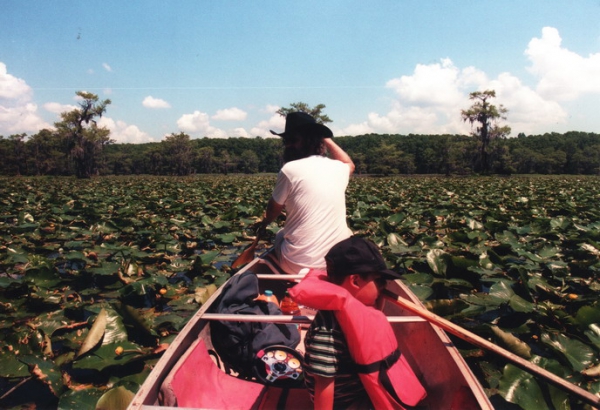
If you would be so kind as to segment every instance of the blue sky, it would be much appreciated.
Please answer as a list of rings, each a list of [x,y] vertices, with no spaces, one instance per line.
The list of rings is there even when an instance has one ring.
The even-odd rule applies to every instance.
[[[494,88],[498,96],[493,102],[509,109],[506,125],[512,127],[512,135],[571,131],[600,132],[600,0],[526,0],[489,1],[485,0],[289,1],[284,0],[244,1],[211,0],[145,1],[0,0],[0,135],[33,134],[59,120],[59,113],[76,107],[75,91],[86,90],[112,102],[101,122],[117,142],[159,141],[171,133],[185,132],[192,137],[270,137],[269,129],[282,130],[285,122],[274,111],[299,100],[312,105],[325,104],[335,136],[374,133],[424,134],[467,133],[471,130],[460,118],[460,110],[469,107],[469,92]]]

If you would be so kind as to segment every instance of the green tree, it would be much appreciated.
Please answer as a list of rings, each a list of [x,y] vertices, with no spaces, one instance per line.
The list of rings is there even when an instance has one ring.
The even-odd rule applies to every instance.
[[[538,172],[544,174],[560,174],[564,172],[564,167],[567,161],[567,154],[563,151],[555,149],[552,147],[547,147],[537,154],[538,160]]]
[[[230,172],[234,172],[237,166],[238,162],[238,158],[226,150],[221,150],[216,161],[216,165],[220,172],[226,175],[230,173]]]
[[[513,160],[510,154],[510,150],[507,144],[505,139],[498,139],[490,145],[491,149],[492,165],[492,169],[494,173],[506,175],[510,175],[515,173],[516,171]]]
[[[196,169],[197,167],[198,172],[203,173],[211,173],[215,171],[215,155],[214,148],[209,146],[199,148],[196,152],[197,164]]]
[[[7,154],[4,160],[7,162],[9,171],[13,174],[18,176],[26,174],[27,162],[25,147],[25,143],[26,133],[14,134],[9,136],[8,143],[9,148]]]
[[[323,104],[319,104],[313,107],[311,107],[307,104],[303,102],[298,102],[294,103],[290,103],[290,107],[285,107],[278,109],[277,113],[284,117],[288,114],[292,112],[296,112],[301,111],[311,115],[318,123],[325,124],[332,122],[332,121],[326,114],[322,113],[322,110],[327,107]]]
[[[67,174],[68,170],[68,165],[64,159],[63,150],[63,142],[56,133],[49,129],[42,129],[36,134],[30,137],[26,144],[27,148],[27,156],[31,159],[30,164],[29,174],[38,175],[54,175]]]
[[[395,144],[389,144],[382,142],[379,147],[375,148],[369,153],[372,160],[373,160],[370,166],[370,173],[382,174],[386,176],[392,174],[398,174],[399,160],[403,153],[399,150]]]
[[[488,99],[495,98],[496,94],[494,90],[487,90],[479,93],[479,91],[470,93],[470,99],[475,101],[473,105],[467,110],[461,110],[461,115],[464,121],[468,121],[472,127],[476,123],[475,129],[472,134],[479,140],[479,155],[476,164],[476,171],[484,173],[489,173],[491,165],[488,148],[491,141],[496,138],[501,138],[507,136],[510,132],[510,127],[499,125],[500,120],[505,120],[508,110],[501,105],[498,107],[489,103]]]
[[[240,159],[240,163],[241,171],[247,174],[257,173],[259,170],[259,160],[258,156],[254,151],[250,150],[246,150],[241,153]]]
[[[473,139],[467,137],[455,135],[451,135],[449,136],[444,136],[442,142],[440,149],[440,161],[441,171],[448,176],[453,174],[466,175],[472,173],[472,168],[471,159],[474,157],[476,149]]]
[[[573,155],[572,162],[575,163],[574,170],[576,173],[593,174],[600,174],[600,144],[596,144],[589,146],[584,150],[579,150]]]
[[[523,174],[530,174],[536,172],[537,152],[526,147],[517,146],[511,153],[512,159],[515,164],[516,173]]]
[[[164,139],[161,143],[164,157],[167,161],[167,165],[168,173],[181,176],[191,174],[193,170],[194,154],[191,141],[190,136],[182,132],[178,134],[174,133]]]
[[[66,141],[67,156],[72,159],[75,167],[75,175],[79,178],[89,178],[94,174],[98,172],[98,167],[103,147],[108,143],[113,142],[109,138],[110,131],[106,128],[97,126],[96,118],[101,118],[111,101],[108,99],[100,102],[98,96],[87,92],[79,91],[75,94],[81,98],[79,104],[80,108],[67,112],[61,114],[62,121],[55,123],[58,134]]]

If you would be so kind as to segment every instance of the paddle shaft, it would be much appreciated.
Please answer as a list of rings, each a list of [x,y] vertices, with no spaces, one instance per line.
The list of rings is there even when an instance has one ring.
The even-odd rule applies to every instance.
[[[573,384],[568,382],[554,374],[494,344],[431,312],[423,307],[421,307],[389,291],[385,291],[385,296],[404,308],[427,320],[429,322],[438,326],[444,330],[473,344],[491,351],[503,357],[524,370],[534,374],[542,378],[552,384],[577,396],[590,405],[600,408],[600,397],[593,394]]]
[[[224,321],[247,322],[285,323],[306,324],[310,324],[315,316],[299,315],[295,316],[289,315],[247,315],[229,314],[205,313],[202,317],[203,319]],[[415,316],[392,316],[387,318],[390,323],[424,322],[427,320]]]

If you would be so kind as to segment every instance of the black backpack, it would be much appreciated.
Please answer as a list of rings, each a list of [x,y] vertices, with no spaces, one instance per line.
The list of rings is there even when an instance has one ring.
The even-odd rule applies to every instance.
[[[300,343],[300,336],[295,324],[283,324],[252,322],[220,321],[212,321],[210,325],[212,344],[223,362],[227,371],[233,370],[238,373],[240,378],[251,379],[255,374],[255,365],[260,362],[257,357],[257,353],[262,349],[275,345],[283,345],[293,349]],[[254,315],[281,315],[281,311],[277,305],[260,300],[254,300],[259,294],[258,279],[254,273],[247,271],[233,277],[225,284],[220,296],[216,302],[214,313],[227,314]]]

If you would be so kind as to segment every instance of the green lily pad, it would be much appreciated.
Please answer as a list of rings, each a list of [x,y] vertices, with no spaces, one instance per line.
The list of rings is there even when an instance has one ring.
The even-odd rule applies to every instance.
[[[592,324],[590,324],[588,330],[585,331],[585,334],[589,339],[596,347],[600,348],[600,325],[596,323]]]
[[[490,326],[491,331],[496,337],[500,344],[513,353],[514,353],[523,358],[528,359],[531,357],[531,347],[520,339],[516,337],[511,333],[504,331],[497,326]]]
[[[72,410],[91,409],[95,409],[97,403],[100,398],[105,393],[105,389],[91,388],[79,390],[70,390],[61,396],[58,405],[58,410]]]
[[[119,386],[110,390],[103,394],[96,404],[96,410],[126,410],[135,395],[134,393],[128,390],[122,386]]]
[[[548,403],[535,375],[524,371],[509,363],[504,369],[503,375],[500,381],[499,392],[506,401],[519,405],[522,409],[533,409],[548,410],[553,409],[570,410],[569,399],[567,393],[552,386],[548,386],[551,403]],[[564,377],[562,368],[557,362],[544,359],[539,357],[535,357],[532,363],[536,364]]]
[[[596,358],[596,353],[592,348],[578,340],[570,338],[563,334],[555,333],[556,334],[543,333],[540,339],[543,343],[557,352],[564,357],[575,371],[580,372],[591,365]]]
[[[95,347],[103,338],[107,323],[107,314],[105,309],[102,309],[97,316],[87,336],[79,350],[76,356],[78,358],[85,354]]]
[[[23,363],[27,363],[30,372],[32,376],[46,385],[47,385],[51,392],[58,397],[63,393],[64,384],[62,372],[58,366],[53,362],[44,358],[31,356],[27,356],[22,359]]]
[[[434,273],[435,274],[441,276],[445,276],[447,267],[447,263],[446,259],[447,255],[443,250],[439,249],[431,249],[427,254],[426,259],[429,266]]]
[[[600,324],[600,306],[582,306],[577,312],[575,319],[580,326],[586,327],[595,324]]]
[[[21,357],[17,356],[13,351],[4,348],[0,350],[0,377],[7,378],[23,378],[29,376],[30,374],[27,364],[26,364],[21,361]]]
[[[91,369],[101,371],[112,366],[123,366],[144,357],[146,354],[141,351],[139,345],[127,341],[123,341],[103,345],[89,354],[73,362],[73,368],[78,369]],[[125,351],[119,355],[117,348],[121,348]]]

